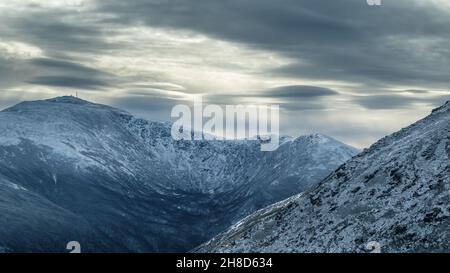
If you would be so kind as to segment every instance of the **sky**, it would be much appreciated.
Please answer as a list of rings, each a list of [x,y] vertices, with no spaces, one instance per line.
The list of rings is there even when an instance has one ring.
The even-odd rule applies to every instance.
[[[24,100],[42,99],[78,93],[81,98],[118,107],[150,120],[170,120],[170,111],[174,105],[189,103],[194,95],[202,95],[206,104],[280,104],[280,126],[283,134],[295,136],[316,132],[328,135],[359,148],[367,147],[381,137],[394,132],[427,115],[434,108],[450,99],[450,2],[446,0],[382,0],[382,6],[368,6],[365,0],[160,0],[45,0],[0,0],[0,108],[4,108]]]

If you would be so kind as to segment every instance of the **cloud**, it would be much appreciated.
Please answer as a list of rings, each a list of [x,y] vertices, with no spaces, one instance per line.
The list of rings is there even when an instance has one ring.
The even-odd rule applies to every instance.
[[[107,35],[101,25],[97,24],[95,18],[99,18],[99,15],[89,13],[88,11],[81,12],[70,9],[59,8],[29,7],[17,4],[22,9],[12,9],[2,15],[0,22],[7,27],[3,28],[0,27],[0,32],[4,39],[17,40],[30,44],[36,45],[44,51],[47,56],[66,56],[73,52],[99,52],[111,47],[106,40]]]
[[[87,75],[93,76],[104,75],[109,75],[109,74],[100,70],[88,67],[78,63],[72,62],[65,60],[61,60],[49,58],[35,58],[30,60],[30,64],[38,67],[41,69],[49,69],[58,71],[62,71]]]
[[[428,90],[423,90],[413,89],[409,89],[407,90],[403,90],[403,92],[417,94],[426,94],[431,92]]]
[[[9,88],[13,88],[19,86],[31,76],[32,77],[38,74],[38,71],[29,65],[26,60],[11,58],[3,58],[0,54],[0,88],[6,89]]]
[[[429,112],[431,105],[436,106],[446,99],[445,92],[450,85],[450,18],[448,6],[438,5],[449,1],[438,0],[385,0],[382,7],[369,7],[364,0],[245,0],[197,0],[193,1],[133,0],[124,2],[120,0],[46,1],[5,1],[0,4],[0,89],[28,90],[37,96],[59,94],[60,87],[104,91],[85,94],[94,100],[112,104],[151,119],[169,117],[171,107],[193,94],[204,93],[205,103],[228,104],[279,104],[286,114],[284,122],[289,133],[316,129],[352,142],[366,144],[413,121]],[[69,2],[84,3],[74,5]]]
[[[119,80],[115,78],[113,74],[97,69],[93,68],[71,61],[48,58],[34,58],[28,61],[28,63],[37,68],[41,76],[34,77],[24,82],[31,84],[50,86],[81,89],[100,90],[112,86],[113,83],[118,84]]]
[[[182,29],[204,34],[219,39],[238,42],[253,48],[269,50],[279,53],[291,59],[292,63],[283,67],[266,71],[268,76],[280,76],[312,80],[345,81],[370,86],[409,85],[415,86],[440,87],[448,86],[448,78],[450,63],[450,52],[447,46],[450,41],[450,18],[448,9],[444,9],[435,2],[414,1],[408,0],[386,1],[381,8],[367,6],[366,1],[354,0],[326,1],[310,0],[252,0],[244,1],[232,0],[164,1],[132,0],[125,3],[118,0],[98,2],[100,11],[116,15],[112,21],[117,24],[132,24],[136,22],[168,29]]]
[[[0,61],[2,57],[2,43],[8,45],[20,45],[21,47],[12,52],[6,48],[8,56],[7,61],[0,64],[0,70],[5,70],[0,77],[0,87],[9,88],[21,88],[29,84],[51,87],[85,88],[98,90],[108,86],[113,80],[112,74],[80,63],[74,55],[78,55],[78,59],[88,58],[87,54],[98,53],[109,48],[104,38],[102,27],[96,24],[89,13],[75,12],[60,5],[49,7],[45,4],[35,4],[25,2],[0,5],[2,16],[0,20],[0,35],[3,39],[0,43]],[[84,59],[83,62],[93,62],[88,59]]]
[[[155,111],[162,110],[167,111],[172,109],[172,107],[178,104],[186,104],[190,103],[189,101],[175,100],[162,97],[154,96],[128,96],[125,97],[114,99],[114,104],[122,108],[129,109],[129,108],[136,109],[143,111],[148,110]]]
[[[283,86],[271,89],[263,93],[264,96],[279,98],[295,99],[298,98],[303,99],[308,98],[312,99],[316,97],[329,96],[338,95],[339,93],[331,89],[321,87],[311,86],[295,85],[290,86]]]
[[[27,83],[38,85],[53,86],[58,87],[75,88],[80,89],[99,90],[109,86],[109,84],[101,80],[95,79],[83,78],[67,76],[40,76],[27,81]]]
[[[180,85],[175,84],[171,83],[155,82],[156,83],[140,84],[133,84],[129,85],[129,87],[143,89],[154,89],[161,90],[178,91],[182,91],[186,90],[186,88]]]
[[[447,101],[450,97],[445,95],[434,96],[420,97],[415,97],[393,94],[388,94],[386,95],[378,95],[360,96],[356,96],[352,98],[353,102],[367,109],[378,110],[399,110],[397,109],[412,107],[416,104],[420,103],[429,105],[429,107],[439,105]]]
[[[397,95],[374,95],[372,96],[362,96],[354,97],[353,101],[363,107],[370,109],[397,109],[409,106],[410,104],[415,102],[417,100],[414,98]]]
[[[187,100],[175,99],[168,98],[154,95],[155,96],[145,95],[147,96],[129,95],[126,96],[116,97],[107,103],[115,107],[123,109],[132,109],[133,114],[146,119],[153,121],[166,121],[171,120],[171,111],[173,107],[179,104],[190,105],[192,104],[192,101]]]
[[[204,103],[223,105],[235,105],[237,104],[252,105],[264,104],[263,105],[275,104],[280,106],[282,110],[291,111],[305,111],[325,109],[327,108],[333,96],[340,95],[337,91],[331,89],[315,86],[293,85],[286,86],[282,86],[260,91],[248,91],[236,92],[232,94],[214,94],[204,96]]]

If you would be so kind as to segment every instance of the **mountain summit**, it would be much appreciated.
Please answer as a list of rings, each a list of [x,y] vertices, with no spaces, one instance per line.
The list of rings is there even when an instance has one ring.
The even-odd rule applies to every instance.
[[[286,139],[277,152],[260,152],[258,141],[175,141],[170,136],[170,123],[152,122],[136,118],[124,111],[107,106],[88,102],[74,97],[60,97],[41,101],[24,102],[0,112],[0,249],[15,252],[63,252],[68,241],[80,241],[84,252],[174,252],[188,250],[218,233],[228,226],[256,210],[309,188],[356,153],[356,150],[331,138],[306,136],[295,139]]]
[[[372,146],[340,167],[315,187],[301,194],[257,212],[238,223],[226,232],[195,250],[202,252],[368,252],[368,243],[373,242],[381,247],[381,252],[448,252],[450,248],[450,106],[447,102],[444,106],[433,110],[432,114],[410,126],[380,140]]]

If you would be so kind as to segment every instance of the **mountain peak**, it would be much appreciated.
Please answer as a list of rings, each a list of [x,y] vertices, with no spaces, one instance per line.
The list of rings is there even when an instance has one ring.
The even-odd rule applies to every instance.
[[[389,136],[385,137],[357,156],[345,163],[314,187],[301,194],[271,206],[246,218],[225,232],[195,250],[201,252],[340,252],[366,252],[368,243],[374,241],[381,245],[383,252],[440,252],[450,249],[448,228],[449,224],[450,174],[449,158],[450,154],[450,101],[435,110],[431,115]]]
[[[311,133],[313,134],[306,135],[306,137],[312,139],[320,141],[326,140],[330,140],[331,138],[328,136],[318,133]]]
[[[80,114],[80,112],[86,115],[93,111],[98,114],[101,112],[106,113],[117,113],[126,115],[131,116],[128,112],[106,105],[96,103],[84,100],[74,96],[61,96],[48,99],[29,101],[25,101],[6,109],[2,112],[23,112],[23,111],[35,113],[39,113],[49,115],[55,115],[55,112],[68,114],[73,113]]]
[[[80,104],[90,104],[90,102],[86,101],[74,96],[59,96],[61,97],[57,97],[45,100],[45,101],[50,102],[59,103],[63,103]]]
[[[296,140],[293,141],[300,142],[306,142],[316,144],[322,144],[330,142],[330,143],[339,142],[333,138],[319,133],[311,133],[313,134],[302,135],[294,139]]]
[[[6,239],[1,237],[0,250],[3,246],[12,252],[28,251],[57,252],[60,248],[59,244],[73,238],[86,238],[90,243],[84,249],[89,252],[113,251],[130,252],[178,252],[185,251],[210,238],[239,219],[263,207],[305,190],[321,180],[330,172],[354,155],[353,151],[342,145],[341,149],[325,144],[321,149],[287,141],[282,148],[272,153],[263,153],[256,141],[176,141],[171,136],[169,123],[152,122],[136,118],[118,109],[105,105],[88,102],[72,96],[65,96],[50,99],[24,102],[0,113],[0,213],[8,221],[8,225],[0,225],[0,234],[13,234]],[[15,236],[17,229],[26,227],[28,236]],[[116,234],[119,240],[110,240],[107,234]],[[206,224],[198,220],[200,215],[208,220]],[[180,239],[172,234],[184,234],[185,239]]]
[[[441,106],[432,110],[432,113],[442,112],[450,110],[450,100],[448,101],[447,101]]]

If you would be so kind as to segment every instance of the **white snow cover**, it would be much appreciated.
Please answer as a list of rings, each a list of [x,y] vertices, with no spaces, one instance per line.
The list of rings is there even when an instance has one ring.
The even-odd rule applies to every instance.
[[[155,165],[164,165],[165,170],[170,169],[173,173],[166,175],[175,176],[186,172],[192,177],[172,186],[180,187],[186,190],[193,190],[210,193],[229,190],[236,186],[235,183],[245,183],[240,179],[236,179],[243,173],[242,167],[256,166],[252,173],[245,174],[253,178],[269,164],[276,169],[282,169],[290,175],[306,175],[305,182],[309,177],[308,171],[315,170],[329,171],[331,166],[337,166],[350,157],[356,154],[357,150],[326,136],[315,134],[296,138],[282,137],[282,146],[277,153],[261,153],[255,150],[259,145],[259,141],[216,141],[176,142],[170,136],[170,123],[151,122],[135,118],[127,112],[107,106],[92,103],[73,97],[59,97],[53,99],[21,103],[0,113],[0,146],[15,146],[25,140],[47,147],[63,158],[76,164],[80,168],[95,167],[110,171],[107,163],[112,160],[120,164],[121,170],[133,176],[140,171],[131,162],[137,149],[142,149]],[[123,147],[124,142],[131,142],[129,138],[133,138],[133,144],[141,147]],[[271,181],[276,184],[280,178]]]
[[[295,138],[283,137],[281,146],[276,152],[261,152],[259,140],[221,141],[174,141],[170,134],[171,124],[139,119],[124,111],[107,106],[92,103],[73,97],[60,97],[41,101],[24,102],[0,112],[0,178],[4,176],[0,200],[5,199],[6,205],[0,208],[0,214],[9,215],[9,226],[1,225],[5,219],[0,218],[0,244],[14,251],[48,251],[59,250],[56,240],[78,232],[89,232],[82,237],[95,237],[84,250],[93,252],[110,251],[186,251],[217,234],[228,226],[258,209],[303,191],[314,185],[344,162],[357,153],[355,149],[328,137],[318,134]],[[40,224],[28,221],[31,231],[26,239],[10,235],[28,219],[36,219]],[[22,208],[13,202],[15,194],[23,197]],[[47,231],[38,227],[53,225],[54,229]],[[49,238],[46,242],[39,242],[39,238]],[[28,207],[39,207],[39,210],[29,210]],[[36,248],[39,244],[48,248]]]
[[[434,110],[430,116],[381,140],[344,164],[315,187],[301,194],[257,212],[248,217],[231,228],[195,250],[199,252],[367,252],[367,242],[374,241],[380,243],[382,252],[450,252],[450,102]]]

